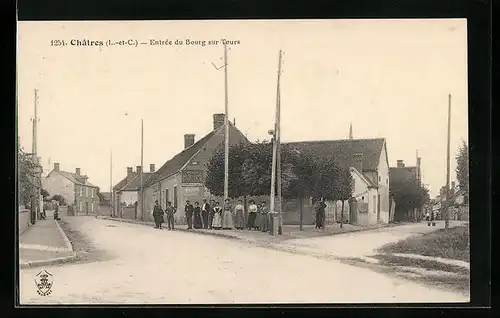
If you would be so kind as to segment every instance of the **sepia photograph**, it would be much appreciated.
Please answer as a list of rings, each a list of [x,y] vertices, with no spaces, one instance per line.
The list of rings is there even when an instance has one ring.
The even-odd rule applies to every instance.
[[[17,23],[17,194],[19,305],[248,304],[360,304],[469,303],[470,297],[467,19],[308,19],[300,20],[31,21]]]

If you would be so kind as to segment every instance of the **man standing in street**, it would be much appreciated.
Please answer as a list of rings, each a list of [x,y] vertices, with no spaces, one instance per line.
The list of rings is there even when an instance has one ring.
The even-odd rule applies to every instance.
[[[194,209],[193,205],[191,204],[189,200],[186,201],[185,209],[186,219],[188,227],[188,229],[192,229],[192,221],[193,217]]]
[[[155,202],[155,205],[153,211],[153,215],[155,223],[155,228],[162,229],[163,217],[163,211],[157,199]]]
[[[202,214],[203,227],[204,229],[208,229],[209,227],[209,218],[210,208],[210,204],[208,204],[206,199],[203,199]]]
[[[167,220],[168,228],[170,230],[174,230],[174,218],[175,210],[172,206],[170,201],[167,201],[167,205],[165,211],[166,216]]]

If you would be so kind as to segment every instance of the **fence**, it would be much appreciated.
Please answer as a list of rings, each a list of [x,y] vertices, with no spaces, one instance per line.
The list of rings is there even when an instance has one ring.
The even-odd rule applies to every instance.
[[[19,212],[19,235],[21,235],[31,224],[31,215],[30,210],[26,209],[20,209]]]

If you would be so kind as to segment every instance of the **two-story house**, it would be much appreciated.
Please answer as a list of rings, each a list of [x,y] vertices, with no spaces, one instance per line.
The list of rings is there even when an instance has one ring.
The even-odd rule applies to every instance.
[[[76,168],[74,173],[63,171],[61,171],[59,163],[54,163],[54,168],[43,181],[43,188],[47,190],[52,195],[61,195],[65,200],[68,206],[73,206],[76,214],[88,214],[97,213],[99,206],[98,187],[90,183],[87,175],[81,175],[81,168]]]

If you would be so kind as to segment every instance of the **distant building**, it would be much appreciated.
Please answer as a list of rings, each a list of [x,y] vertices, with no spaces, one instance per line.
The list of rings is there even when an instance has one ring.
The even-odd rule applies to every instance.
[[[390,189],[391,193],[400,192],[405,190],[404,186],[412,184],[420,188],[421,184],[421,158],[417,156],[416,166],[406,166],[403,160],[397,160],[397,167],[390,167],[389,174],[391,187]],[[423,213],[422,207],[411,209],[406,209],[406,203],[404,204],[396,202],[394,221],[415,221],[421,218]]]
[[[73,205],[75,213],[83,213],[87,214],[97,212],[99,207],[98,187],[92,184],[88,180],[88,176],[82,175],[80,168],[76,168],[74,173],[62,171],[61,172],[59,163],[54,163],[54,168],[43,181],[43,188],[48,191],[51,196],[60,195],[64,198],[68,206]]]
[[[127,175],[118,184],[113,187],[113,191],[115,200],[115,204],[114,206],[115,212],[118,217],[129,218],[135,219],[138,215],[138,201],[140,196],[141,182],[141,166],[137,166],[135,173],[132,167],[127,167]],[[142,177],[143,185],[146,184],[155,172],[155,165],[150,163],[150,172],[142,172]]]
[[[347,221],[354,224],[366,225],[379,223],[386,223],[391,222],[389,188],[390,183],[389,176],[389,167],[386,141],[384,138],[368,139],[352,139],[352,127],[349,134],[349,139],[341,140],[308,141],[300,142],[291,142],[287,144],[297,151],[306,151],[312,153],[315,157],[320,158],[328,157],[334,159],[337,164],[349,168],[352,177],[354,181],[353,188],[353,196],[357,202],[355,211],[348,211],[344,213],[348,216]],[[337,202],[327,202],[328,209],[327,213],[327,220],[340,216],[340,209],[341,201]],[[311,209],[307,207],[306,211]]]

